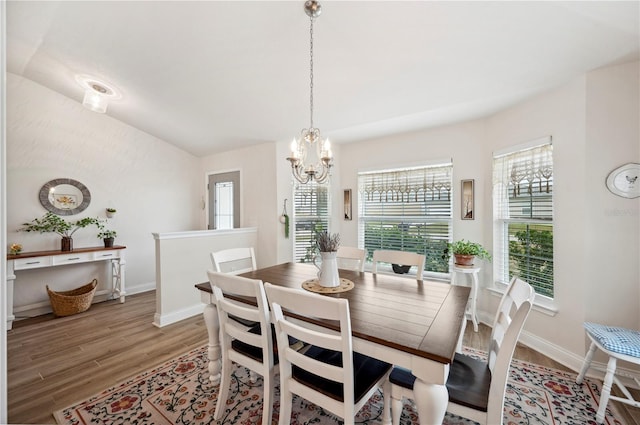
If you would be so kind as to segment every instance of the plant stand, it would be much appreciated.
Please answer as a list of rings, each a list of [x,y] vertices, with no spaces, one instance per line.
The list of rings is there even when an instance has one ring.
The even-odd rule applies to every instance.
[[[462,266],[453,264],[453,272],[451,278],[451,285],[457,285],[457,274],[471,274],[471,292],[468,307],[466,312],[471,318],[474,328],[474,332],[478,332],[478,324],[476,308],[477,293],[479,284],[478,275],[481,268],[472,266]]]

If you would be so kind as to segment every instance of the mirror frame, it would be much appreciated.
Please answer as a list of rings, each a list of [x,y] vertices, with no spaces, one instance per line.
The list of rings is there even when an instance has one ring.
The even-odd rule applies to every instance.
[[[475,220],[475,207],[474,203],[475,199],[474,188],[474,179],[469,179],[465,180],[461,180],[461,220]]]
[[[49,211],[58,215],[65,216],[78,214],[86,209],[89,205],[91,200],[91,196],[90,192],[86,186],[77,180],[66,178],[59,178],[50,181],[43,185],[39,193],[39,200],[43,207]],[[49,196],[51,189],[55,189],[57,186],[62,184],[71,185],[78,189],[82,194],[82,202],[76,208],[70,209],[60,209],[53,205],[49,200]]]

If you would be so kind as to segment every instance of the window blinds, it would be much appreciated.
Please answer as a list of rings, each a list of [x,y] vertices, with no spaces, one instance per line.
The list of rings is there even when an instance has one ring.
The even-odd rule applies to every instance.
[[[526,147],[516,151],[495,155],[493,162],[494,249],[494,273],[497,280],[506,283],[512,276],[516,275],[534,286],[537,292],[542,295],[553,297],[553,149],[549,138],[541,144]]]
[[[310,182],[303,185],[296,185],[294,189],[294,215],[293,220],[294,226],[294,261],[299,262],[309,262],[313,259],[315,243],[315,233],[328,229],[329,225],[329,191],[327,186],[320,185],[314,182]]]
[[[426,255],[425,271],[448,273],[448,263],[442,259],[442,252],[450,239],[452,210],[452,163],[427,167],[364,173],[359,173],[359,246],[364,247],[370,260],[375,249],[403,250]]]

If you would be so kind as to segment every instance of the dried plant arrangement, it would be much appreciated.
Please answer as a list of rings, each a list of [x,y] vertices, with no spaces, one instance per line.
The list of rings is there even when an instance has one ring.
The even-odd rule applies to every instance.
[[[339,234],[330,234],[326,231],[316,233],[316,245],[319,252],[333,252],[337,251],[340,243],[340,238]]]

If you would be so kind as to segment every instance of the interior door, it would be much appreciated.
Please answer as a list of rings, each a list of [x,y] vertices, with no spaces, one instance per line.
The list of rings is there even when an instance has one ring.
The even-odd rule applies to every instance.
[[[209,210],[208,229],[228,229],[240,227],[240,171],[234,171],[217,174],[213,174],[209,175],[208,183],[209,205]]]

